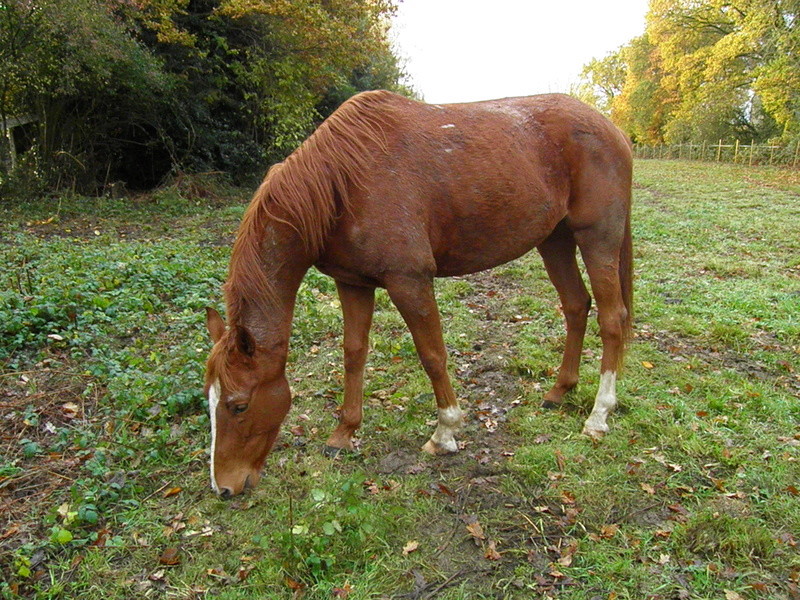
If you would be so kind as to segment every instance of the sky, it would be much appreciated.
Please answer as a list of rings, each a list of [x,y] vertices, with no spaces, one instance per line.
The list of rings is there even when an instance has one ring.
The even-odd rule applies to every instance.
[[[571,84],[578,82],[582,67],[594,58],[601,58],[644,32],[644,19],[649,0],[402,0],[392,26],[393,39],[397,53],[404,61],[410,84],[429,103],[461,102],[552,92],[568,92]]]

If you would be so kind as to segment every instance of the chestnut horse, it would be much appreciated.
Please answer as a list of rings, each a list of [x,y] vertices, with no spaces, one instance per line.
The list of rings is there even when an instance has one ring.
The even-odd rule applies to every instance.
[[[362,93],[345,102],[285,161],[271,168],[244,215],[232,253],[225,295],[229,325],[211,308],[206,320],[214,345],[207,364],[206,383],[212,431],[211,487],[225,498],[255,484],[292,401],[285,371],[294,301],[303,276],[312,265],[335,280],[344,317],[344,398],[339,425],[327,441],[328,450],[352,449],[352,437],[362,420],[363,377],[376,287],[384,287],[410,329],[420,360],[434,388],[439,423],[423,450],[435,454],[457,452],[454,436],[463,416],[448,375],[446,353],[432,279],[471,273],[501,265],[537,247],[562,304],[567,326],[566,347],[556,383],[544,398],[546,406],[559,406],[565,393],[576,385],[590,299],[575,257],[579,247],[596,301],[603,348],[600,383],[593,410],[585,423],[584,433],[596,437],[607,431],[606,417],[616,404],[615,383],[631,322],[632,268],[630,217],[632,162],[630,146],[624,135],[603,116],[576,100],[564,95],[546,95],[451,105],[428,105],[384,91]]]

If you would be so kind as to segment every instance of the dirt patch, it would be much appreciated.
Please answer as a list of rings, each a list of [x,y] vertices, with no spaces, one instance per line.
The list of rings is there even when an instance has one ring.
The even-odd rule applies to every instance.
[[[800,395],[800,375],[791,364],[783,364],[776,369],[758,362],[751,356],[744,356],[722,346],[714,345],[703,346],[696,340],[664,331],[654,331],[646,325],[642,325],[637,328],[636,338],[654,342],[659,349],[669,354],[677,361],[684,361],[691,357],[698,358],[714,368],[721,368],[733,370],[758,380],[767,381],[796,395]],[[751,339],[765,351],[782,349],[782,345],[775,337],[763,331],[758,337]]]
[[[59,452],[50,451],[60,431],[83,422],[93,414],[101,389],[85,394],[89,377],[82,375],[78,366],[60,357],[51,357],[39,363],[31,370],[2,373],[0,397],[0,438],[3,460],[0,473],[0,555],[26,542],[42,536],[40,519],[43,510],[51,508],[55,497],[61,496],[77,478],[84,458],[78,458],[71,447]]]

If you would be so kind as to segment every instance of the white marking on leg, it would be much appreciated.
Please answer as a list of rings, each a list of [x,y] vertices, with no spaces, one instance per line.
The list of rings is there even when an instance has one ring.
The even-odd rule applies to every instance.
[[[219,401],[220,391],[219,381],[215,381],[209,391],[209,409],[211,428],[211,440],[210,463],[210,475],[212,488],[218,495],[220,491],[217,485],[215,477],[214,461],[215,453],[216,423],[216,414]]]
[[[434,433],[431,437],[431,441],[444,451],[454,453],[458,451],[458,445],[453,436],[461,426],[462,418],[462,412],[458,406],[454,406],[438,410],[438,422],[437,427]]]
[[[616,396],[616,373],[612,371],[607,371],[601,374],[600,383],[592,412],[585,422],[583,433],[595,438],[600,437],[609,430],[606,420],[610,411],[614,409],[617,403]]]

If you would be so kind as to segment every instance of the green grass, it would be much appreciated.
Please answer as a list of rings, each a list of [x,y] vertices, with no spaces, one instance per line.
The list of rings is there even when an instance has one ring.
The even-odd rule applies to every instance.
[[[597,390],[600,346],[594,321],[586,338],[581,384],[560,412],[538,408],[560,359],[563,331],[557,298],[535,253],[487,274],[436,282],[453,373],[468,419],[460,439],[466,444],[458,456],[433,458],[417,450],[431,433],[435,410],[429,383],[416,359],[411,338],[385,293],[378,294],[366,384],[365,413],[358,453],[329,460],[318,452],[333,427],[342,392],[341,315],[332,281],[312,270],[300,290],[288,367],[295,403],[258,489],[232,502],[220,502],[207,487],[208,418],[201,388],[203,362],[209,348],[202,307],[219,304],[231,244],[248,193],[227,190],[224,200],[187,199],[175,188],[133,200],[68,199],[0,210],[0,260],[7,265],[0,294],[0,503],[0,597],[160,598],[477,598],[725,598],[726,591],[747,598],[795,598],[800,571],[796,537],[800,527],[800,262],[800,177],[790,171],[719,164],[638,161],[635,174],[636,327],[609,435],[597,445],[579,433]],[[474,540],[466,525],[478,520],[486,538]],[[487,559],[490,542],[501,559]]]

